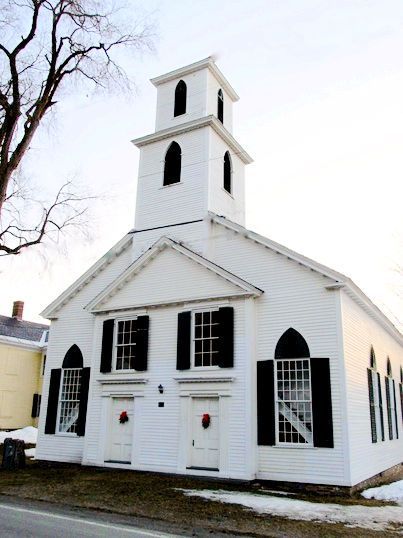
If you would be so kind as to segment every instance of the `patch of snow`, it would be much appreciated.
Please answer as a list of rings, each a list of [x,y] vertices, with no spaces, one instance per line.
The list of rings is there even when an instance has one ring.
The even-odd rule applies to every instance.
[[[251,509],[261,514],[283,517],[295,520],[305,520],[318,522],[337,523],[345,524],[351,527],[357,527],[375,530],[387,530],[391,524],[398,525],[392,529],[403,531],[403,508],[396,506],[385,506],[379,507],[355,505],[342,505],[331,503],[316,503],[294,499],[274,497],[265,495],[238,492],[199,490],[182,490],[187,496],[199,496],[208,500],[218,501],[224,503],[238,504]]]
[[[362,492],[361,495],[368,499],[374,498],[373,499],[388,501],[394,501],[399,503],[403,505],[403,480],[400,480],[387,485],[383,485],[378,487],[370,488]]]
[[[7,432],[0,432],[0,444],[2,444],[6,438],[10,438],[17,439],[21,440],[28,444],[36,444],[38,431],[37,428],[30,426],[24,428]]]
[[[31,458],[35,458],[36,448],[29,448],[31,449],[26,449],[25,452],[26,457]]]

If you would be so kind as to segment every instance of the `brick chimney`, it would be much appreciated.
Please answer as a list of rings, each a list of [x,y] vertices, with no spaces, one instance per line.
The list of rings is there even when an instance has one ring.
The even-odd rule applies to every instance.
[[[14,301],[13,305],[12,316],[14,318],[19,319],[17,320],[22,320],[23,315],[24,303],[23,301]]]

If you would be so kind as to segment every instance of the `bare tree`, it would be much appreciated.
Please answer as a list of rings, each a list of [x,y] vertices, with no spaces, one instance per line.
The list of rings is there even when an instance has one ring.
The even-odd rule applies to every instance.
[[[83,208],[77,202],[83,201],[71,189],[71,184],[67,183],[60,189],[52,203],[42,205],[39,218],[30,224],[21,220],[21,209],[28,200],[19,184],[18,173],[35,134],[43,119],[56,104],[68,82],[85,82],[102,89],[109,88],[111,84],[121,87],[129,87],[129,80],[116,58],[116,51],[125,46],[141,51],[152,46],[152,35],[150,26],[140,21],[137,28],[124,29],[126,20],[133,20],[132,15],[123,20],[120,0],[118,9],[111,0],[2,0],[0,22],[0,254],[17,254],[27,247],[42,242],[50,230],[60,230],[75,223],[82,216]]]

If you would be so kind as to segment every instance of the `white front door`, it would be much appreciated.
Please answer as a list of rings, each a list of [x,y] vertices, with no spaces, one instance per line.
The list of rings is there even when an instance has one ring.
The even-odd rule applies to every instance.
[[[219,398],[192,398],[192,429],[190,466],[195,468],[219,470]],[[206,428],[203,427],[202,419],[204,414],[208,414],[210,418],[210,425]]]
[[[111,400],[111,406],[109,430],[108,444],[106,461],[124,463],[131,463],[132,457],[132,448],[133,426],[134,417],[133,408],[133,398],[113,397]],[[122,412],[126,411],[129,421],[122,423],[119,420]]]

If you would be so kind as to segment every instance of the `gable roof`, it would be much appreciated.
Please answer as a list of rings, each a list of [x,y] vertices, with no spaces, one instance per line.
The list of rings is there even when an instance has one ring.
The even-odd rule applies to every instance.
[[[210,220],[215,223],[242,235],[242,236],[275,252],[281,254],[294,261],[334,281],[326,286],[327,289],[342,289],[373,318],[377,320],[400,344],[403,344],[403,335],[390,320],[364,293],[349,277],[298,253],[257,233],[253,232],[223,216],[218,215],[209,211]]]
[[[17,319],[17,318],[0,315],[0,336],[15,338],[32,342],[36,342],[39,344],[44,337],[44,332],[49,330],[49,325],[32,322]]]
[[[139,304],[123,305],[118,307],[117,305],[107,305],[107,301],[115,295],[133,279],[154,259],[163,251],[167,249],[171,249],[185,258],[211,272],[226,284],[225,288],[214,294],[215,299],[219,297],[246,296],[260,296],[264,291],[210,261],[181,244],[167,237],[163,236],[151,247],[134,262],[116,279],[91,301],[85,308],[92,313],[103,312],[110,310],[114,310],[171,304],[183,302],[199,301],[208,298],[213,298],[203,296],[203,293],[190,297],[174,297],[165,299],[161,302],[150,299],[145,302],[140,300]]]
[[[41,316],[48,319],[56,319],[58,310],[64,305],[96,276],[101,272],[117,257],[130,246],[132,239],[132,234],[127,234],[83,274],[49,305],[41,312]]]

